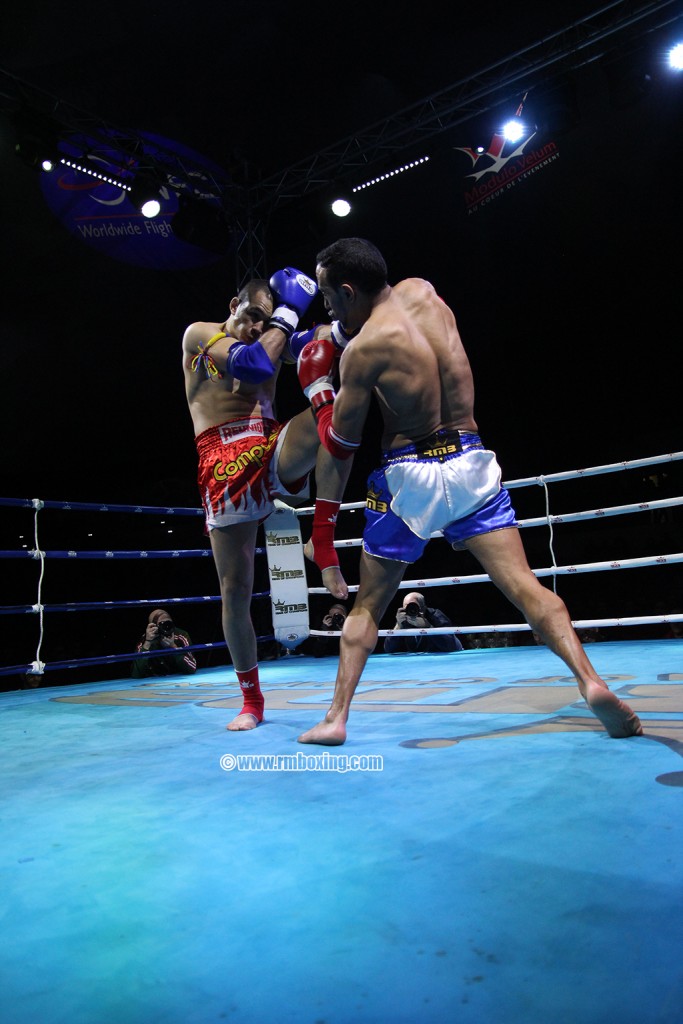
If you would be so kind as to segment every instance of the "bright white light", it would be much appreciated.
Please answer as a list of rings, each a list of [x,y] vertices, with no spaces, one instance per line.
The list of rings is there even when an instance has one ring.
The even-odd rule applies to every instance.
[[[44,171],[49,172],[53,170],[54,164],[52,160],[47,158],[42,161],[41,167]]]
[[[513,119],[506,123],[503,128],[503,135],[505,139],[511,142],[516,142],[524,135],[524,127],[521,122]]]
[[[144,203],[141,208],[141,212],[144,217],[151,219],[159,215],[161,207],[160,202],[156,199],[151,199]]]
[[[669,55],[669,64],[672,69],[678,71],[683,70],[683,43],[679,43],[670,50]]]
[[[332,212],[339,217],[345,217],[351,212],[351,205],[347,200],[339,198],[333,201],[331,205]]]

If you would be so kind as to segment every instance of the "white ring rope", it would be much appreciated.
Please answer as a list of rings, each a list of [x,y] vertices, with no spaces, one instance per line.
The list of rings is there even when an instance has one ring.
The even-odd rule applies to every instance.
[[[404,628],[400,630],[388,629],[378,629],[378,636],[385,636],[435,635],[439,634],[448,635],[454,634],[461,635],[480,633],[502,633],[528,631],[532,628],[525,622],[520,623],[468,626],[433,627],[428,629]],[[633,616],[629,617],[573,620],[572,625],[577,629],[600,627],[624,627],[633,625],[666,624],[683,621],[683,613],[673,613],[668,615],[659,616]],[[311,629],[310,636],[341,636],[340,631],[324,631]]]
[[[638,558],[620,559],[557,567],[553,545],[555,525],[605,517],[657,510],[683,505],[683,497],[677,497],[551,516],[547,484],[603,474],[665,464],[683,459],[683,451],[658,456],[503,482],[508,489],[526,486],[543,486],[545,495],[546,516],[520,520],[519,528],[549,527],[551,567],[531,570],[538,577],[552,576],[555,588],[557,576],[674,564],[683,561],[683,552]],[[28,504],[35,510],[34,550],[28,554],[40,563],[36,603],[29,609],[39,614],[40,628],[36,656],[28,672],[42,674],[45,668],[40,656],[44,633],[42,590],[47,552],[41,551],[38,538],[38,512],[45,507],[75,508],[77,504],[69,505],[33,499]],[[442,634],[494,633],[513,632],[531,629],[526,622],[473,626],[455,626],[426,629],[401,629],[401,635]],[[575,628],[660,624],[683,621],[683,614],[673,613],[659,616],[631,616],[627,618],[608,618],[574,621]],[[440,586],[490,582],[487,573],[460,577],[455,576],[403,581],[398,589],[419,589]],[[361,547],[363,538],[335,540],[335,548]],[[341,503],[340,511],[353,511],[365,509],[365,502]],[[152,552],[157,556],[210,555],[203,550],[199,552]],[[311,630],[312,636],[340,636],[339,631]],[[295,509],[298,516],[314,514],[313,506]],[[324,587],[309,588],[309,594],[330,595]],[[172,510],[190,514],[201,515],[201,509]],[[392,636],[398,630],[379,630],[379,636]],[[18,504],[14,499],[0,499],[7,504]],[[435,539],[442,537],[441,530],[430,535]],[[357,592],[359,585],[351,585],[348,592]],[[3,552],[6,558],[19,553]],[[102,511],[108,511],[115,506],[103,506]],[[156,511],[138,507],[135,511]],[[125,505],[120,510],[129,511]]]
[[[601,466],[541,476],[522,478],[503,482],[503,486],[509,489],[525,486],[537,485],[541,486],[545,483],[563,481],[612,472],[618,472],[626,470],[676,461],[683,460],[683,451],[642,459],[609,464]],[[676,498],[630,506],[622,506],[626,510],[638,510],[657,507],[664,507],[670,504],[679,504],[683,503],[683,498]],[[360,510],[366,508],[366,502],[344,503],[340,506],[341,510]],[[312,515],[314,511],[314,506],[307,506],[296,509],[298,515]],[[581,515],[590,515],[590,513],[582,513]],[[600,514],[600,510],[596,510],[596,514]],[[432,536],[441,535],[437,533]]]
[[[602,465],[594,467],[534,477],[522,478],[505,482],[504,486],[509,489],[536,484],[540,485],[544,482],[556,482],[619,471],[627,470],[677,461],[683,459],[683,452],[680,451],[659,456]]]
[[[549,526],[592,519],[598,519],[614,516],[655,510],[683,505],[683,496],[673,498],[595,509],[572,513],[566,513],[550,515],[548,510],[546,516],[522,520],[518,523],[520,529],[542,526]],[[335,548],[358,547],[362,546],[362,538],[335,540],[334,544]],[[364,503],[360,505],[341,505],[341,510],[366,508]],[[430,539],[437,539],[443,536],[442,531],[436,531],[430,535]],[[313,509],[297,509],[297,514],[308,513]]]
[[[683,562],[683,552],[672,554],[647,556],[640,558],[635,558],[562,566],[551,566],[546,568],[532,569],[533,574],[539,578],[555,575],[574,575],[589,572],[649,567]],[[402,581],[398,589],[412,589],[417,590],[431,587],[490,582],[489,574],[476,574],[467,576],[455,577],[457,576],[407,580]],[[329,594],[325,587],[308,589],[310,594]],[[357,592],[359,585],[348,585],[349,592]]]
[[[660,456],[505,482],[503,486],[510,488],[535,485],[544,487],[547,516],[519,521],[520,528],[548,526],[550,533],[549,547],[552,563],[550,567],[531,570],[539,578],[552,576],[555,590],[558,576],[595,572],[658,566],[683,562],[683,553],[647,556],[639,558],[617,559],[573,565],[557,566],[553,545],[553,525],[649,511],[683,505],[683,496],[557,515],[550,514],[548,483],[569,480],[672,462],[683,459],[683,451]],[[481,626],[445,627],[423,629],[379,630],[379,636],[442,634],[464,634],[482,632],[498,633],[531,630],[527,622]],[[683,621],[683,614],[673,614],[658,616],[632,616],[625,618],[606,618],[574,621],[574,628],[659,624]],[[419,590],[430,587],[491,582],[487,573],[474,575],[405,580],[399,586],[398,590]],[[362,537],[335,541],[335,548],[361,547]],[[365,508],[365,503],[342,503],[340,510],[356,510]],[[312,636],[339,636],[339,631],[323,631],[311,629]],[[309,594],[328,594],[324,587],[309,588]],[[297,509],[298,515],[313,514],[314,507]],[[358,592],[358,585],[349,585],[349,593]],[[431,534],[432,539],[442,538],[442,531]]]

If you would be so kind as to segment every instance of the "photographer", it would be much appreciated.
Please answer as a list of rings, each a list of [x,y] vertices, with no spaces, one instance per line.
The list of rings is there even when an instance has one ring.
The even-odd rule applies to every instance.
[[[384,643],[384,652],[389,654],[410,653],[449,653],[463,650],[463,646],[455,634],[434,634],[436,635],[387,636]],[[424,596],[416,591],[407,594],[397,613],[395,629],[428,629],[432,627],[444,627],[453,625],[446,615],[438,609],[426,606]]]
[[[135,649],[138,654],[146,651],[167,650],[169,655],[135,659],[131,672],[132,677],[137,678],[194,673],[197,667],[195,658],[190,650],[182,654],[182,649],[190,646],[192,642],[188,633],[174,624],[170,615],[164,609],[156,609],[150,613],[145,633]]]
[[[315,657],[335,656],[339,654],[339,636],[316,636],[309,637],[296,649],[296,653],[308,655]],[[335,602],[329,608],[318,628],[322,630],[328,630],[341,631],[348,615],[348,610],[342,602]]]

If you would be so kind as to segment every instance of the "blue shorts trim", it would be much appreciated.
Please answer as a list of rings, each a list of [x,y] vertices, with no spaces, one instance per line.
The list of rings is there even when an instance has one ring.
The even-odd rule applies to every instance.
[[[368,489],[365,512],[366,523],[363,535],[363,548],[369,555],[407,563],[412,563],[420,558],[429,540],[417,536],[390,508],[392,496],[385,482],[384,467],[380,467],[368,477]],[[518,523],[506,488],[501,487],[497,494],[478,509],[445,527],[442,532],[445,539],[455,548],[462,548],[465,541],[471,537],[507,528],[518,527]]]

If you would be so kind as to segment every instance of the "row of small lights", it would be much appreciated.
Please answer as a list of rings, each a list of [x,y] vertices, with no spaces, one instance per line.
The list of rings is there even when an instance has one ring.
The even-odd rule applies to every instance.
[[[429,161],[429,156],[425,156],[416,160],[396,168],[352,188],[352,193],[356,193],[405,172]],[[351,206],[347,199],[338,198],[333,201],[331,205],[331,209],[336,216],[342,217],[347,216],[351,209]]]
[[[65,158],[60,158],[60,163],[70,168],[109,184],[111,184],[124,190],[130,192],[132,187],[121,181],[99,173],[90,168],[77,163]],[[54,166],[53,162],[49,160],[45,160],[42,165],[44,170],[48,171],[52,170]]]
[[[131,186],[120,180],[101,174],[94,170],[66,158],[61,157],[58,163],[98,180],[122,189],[122,190],[130,193],[132,190]],[[155,198],[145,203],[141,209],[141,211],[145,217],[150,218],[157,216],[160,211],[160,203]],[[44,171],[49,172],[54,169],[54,161],[48,159],[42,160],[42,167]]]
[[[352,192],[356,193],[404,172],[428,161],[430,157],[426,156],[371,179],[362,184],[352,188]],[[523,124],[513,119],[503,129],[505,137],[510,141],[516,141],[524,135],[527,130]],[[669,51],[669,66],[676,71],[683,70],[683,44],[678,44]],[[347,216],[351,209],[350,203],[344,199],[340,198],[333,201],[332,210],[339,217]],[[485,152],[484,146],[476,146],[476,152],[481,153]]]
[[[374,178],[360,185],[353,187],[352,192],[358,192],[364,189],[425,163],[429,161],[429,157],[425,156]]]
[[[430,156],[424,156],[378,176],[352,188],[354,194],[428,162]],[[60,163],[89,176],[120,188],[131,193],[131,187],[123,182],[101,174],[89,168],[65,158],[60,158]],[[675,70],[683,70],[683,44],[679,44],[670,50],[669,59],[670,66]],[[523,125],[513,120],[505,126],[504,133],[510,141],[515,141],[523,135],[525,130]],[[340,198],[334,200],[331,206],[333,212],[339,217],[347,216],[351,209],[350,203],[344,199]],[[144,216],[155,217],[160,209],[159,202],[152,200],[153,208],[147,212],[143,209]],[[45,171],[51,171],[55,165],[52,160],[44,160],[42,166]],[[478,146],[477,152],[484,152],[484,147]]]

